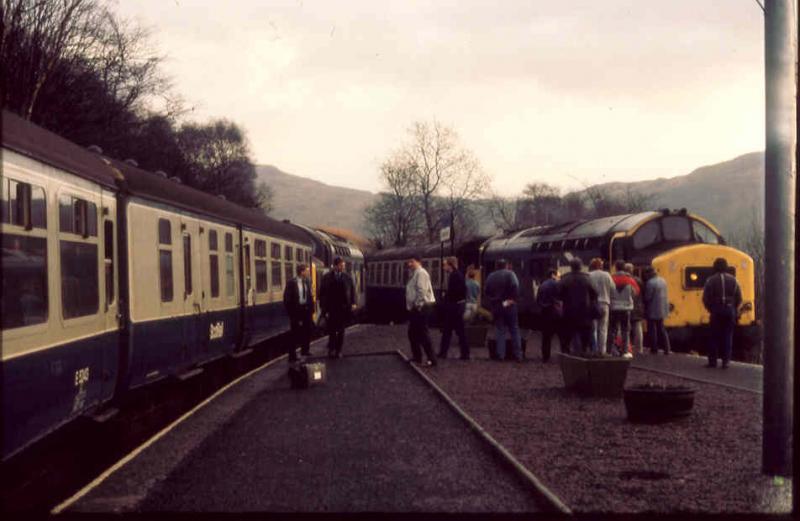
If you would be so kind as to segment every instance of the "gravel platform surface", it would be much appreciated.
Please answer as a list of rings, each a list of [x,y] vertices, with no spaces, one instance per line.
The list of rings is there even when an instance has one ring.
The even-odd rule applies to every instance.
[[[301,391],[289,389],[288,377],[273,378],[183,458],[170,472],[158,479],[150,475],[147,493],[128,508],[136,512],[171,511],[233,512],[246,511],[313,512],[415,512],[535,512],[540,510],[528,489],[488,451],[479,438],[394,354],[327,361],[328,380],[324,385]],[[267,371],[286,373],[285,361]],[[131,482],[119,477],[115,486],[120,489]],[[157,450],[169,451],[168,437],[155,445],[166,445]],[[127,490],[128,495],[137,495],[137,490]]]
[[[693,415],[687,418],[660,425],[636,425],[627,422],[623,399],[580,398],[565,392],[556,355],[549,364],[541,364],[538,335],[531,334],[528,358],[523,364],[489,361],[486,349],[472,349],[472,362],[459,361],[455,338],[449,353],[450,358],[425,371],[468,413],[575,512],[722,512],[785,513],[791,510],[791,479],[779,486],[760,473],[762,396],[754,393],[630,368],[626,385],[651,382],[689,385],[697,390]],[[404,326],[379,326],[353,334],[345,346],[345,352],[399,348],[410,354]],[[439,333],[431,330],[434,346],[438,349]]]

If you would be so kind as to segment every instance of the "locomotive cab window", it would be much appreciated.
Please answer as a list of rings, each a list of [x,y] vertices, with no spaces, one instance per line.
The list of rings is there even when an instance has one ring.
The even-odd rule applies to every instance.
[[[698,242],[709,244],[719,244],[719,239],[718,235],[702,222],[693,219],[692,223],[692,227],[695,239]]]
[[[689,221],[689,219],[683,216],[669,216],[663,218],[661,221],[663,232],[664,241],[685,242],[689,242],[692,238],[692,233]]]
[[[662,240],[660,224],[658,220],[652,220],[643,225],[637,230],[633,236],[633,247],[638,250],[646,248]],[[615,258],[622,258],[616,256],[615,254]]]

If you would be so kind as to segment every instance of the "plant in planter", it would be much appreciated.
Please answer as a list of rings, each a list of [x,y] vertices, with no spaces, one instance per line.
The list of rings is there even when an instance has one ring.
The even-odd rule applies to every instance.
[[[659,383],[647,382],[649,383],[629,387],[624,390],[624,398],[628,419],[633,422],[655,423],[688,416],[693,409],[695,390],[687,386],[679,385],[666,385]]]
[[[630,360],[613,356],[600,354],[575,355],[563,353],[559,353],[559,361],[563,379],[566,388],[588,396],[609,397],[618,397],[622,396]]]

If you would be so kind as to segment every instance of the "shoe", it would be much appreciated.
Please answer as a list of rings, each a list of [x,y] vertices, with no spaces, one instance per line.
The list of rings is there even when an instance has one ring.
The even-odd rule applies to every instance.
[[[662,353],[665,355],[670,355],[671,353],[671,351],[670,350],[666,350]]]
[[[426,360],[425,362],[421,364],[422,366],[427,367],[431,367],[435,365],[431,360]]]
[[[632,359],[633,357],[634,356],[630,353],[626,353],[622,355],[622,358],[628,359]]]
[[[422,365],[422,361],[420,358],[420,360],[412,358],[413,359],[409,359],[409,363],[415,364],[418,365]]]
[[[716,368],[716,364],[708,363],[703,367],[710,368]]]
[[[722,362],[722,369],[727,369],[729,366],[728,362]]]

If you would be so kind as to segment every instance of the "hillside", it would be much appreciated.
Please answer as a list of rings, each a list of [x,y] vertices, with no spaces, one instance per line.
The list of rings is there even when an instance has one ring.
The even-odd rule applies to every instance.
[[[652,208],[684,208],[705,217],[718,226],[724,235],[729,236],[749,226],[755,212],[760,220],[763,215],[764,187],[764,152],[753,152],[719,163],[698,168],[687,175],[629,183],[605,183],[597,186],[613,193],[624,193],[629,187],[633,191],[653,195]],[[361,235],[367,235],[362,217],[364,209],[378,197],[371,192],[334,186],[284,172],[273,166],[263,165],[257,167],[258,178],[272,187],[275,193],[273,217],[281,219],[287,218],[299,223],[349,229]],[[492,233],[492,228],[485,201],[478,201],[475,206],[481,221],[481,233]]]
[[[365,209],[377,196],[371,192],[334,186],[299,176],[286,173],[271,165],[259,165],[256,170],[259,181],[265,181],[274,191],[274,209],[270,216],[279,219],[289,219],[294,222],[314,226],[329,226],[353,230],[361,235],[366,235],[362,218]]]
[[[755,213],[763,220],[764,189],[764,152],[752,152],[727,161],[698,168],[687,175],[630,183],[610,183],[597,185],[612,192],[624,192],[629,186],[632,191],[654,195],[652,207],[657,208],[686,208],[691,212],[704,216],[721,229],[724,235],[729,235],[738,231],[749,224]]]

